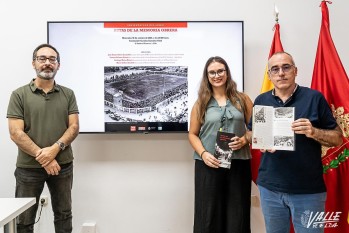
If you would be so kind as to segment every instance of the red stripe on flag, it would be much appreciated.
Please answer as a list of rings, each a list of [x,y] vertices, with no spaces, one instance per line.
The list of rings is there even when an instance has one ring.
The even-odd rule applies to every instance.
[[[273,39],[270,51],[268,58],[269,59],[274,53],[278,52],[282,52],[284,51],[283,48],[281,41],[280,34],[280,26],[277,22],[274,27],[275,30]]]
[[[344,142],[342,146],[325,150],[323,150],[323,158],[324,178],[327,189],[326,212],[341,212],[340,220],[337,227],[329,228],[325,228],[325,233],[340,233],[349,232],[349,202],[347,199],[349,195],[349,142],[348,138],[349,134],[349,80],[338,54],[332,39],[330,31],[329,14],[326,0],[321,2],[322,20],[321,27],[315,61],[313,74],[311,88],[318,90],[324,95],[330,106],[338,124],[342,128]]]

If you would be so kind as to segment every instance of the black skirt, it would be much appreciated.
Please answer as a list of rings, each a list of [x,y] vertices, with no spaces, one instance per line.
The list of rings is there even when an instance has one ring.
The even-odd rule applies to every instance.
[[[250,227],[251,189],[251,169],[250,160],[232,160],[230,169],[222,168],[217,168],[219,169],[208,167],[202,160],[196,160],[195,165],[195,197],[194,220],[194,233],[251,233]]]

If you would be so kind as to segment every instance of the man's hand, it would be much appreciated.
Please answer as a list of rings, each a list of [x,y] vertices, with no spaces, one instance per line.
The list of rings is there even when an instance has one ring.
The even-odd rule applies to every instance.
[[[297,134],[304,134],[306,137],[311,138],[315,140],[321,144],[322,146],[331,147],[338,146],[342,144],[343,143],[342,138],[342,132],[339,126],[337,125],[335,129],[320,129],[313,126],[309,120],[304,118],[299,118],[301,119],[298,119],[292,123],[292,130]]]
[[[58,175],[61,169],[61,168],[55,159],[53,160],[46,166],[44,168],[46,171],[48,175]]]
[[[295,120],[292,124],[292,130],[297,134],[305,134],[305,136],[312,138],[314,134],[315,131],[311,123],[308,119],[302,118]]]
[[[57,144],[55,142],[55,144],[49,147],[47,147],[40,149],[36,155],[36,160],[43,166],[41,167],[45,167],[48,165],[54,160],[58,153],[60,149],[59,148]]]
[[[266,152],[273,153],[277,150],[274,149],[260,149],[261,152],[264,153]]]

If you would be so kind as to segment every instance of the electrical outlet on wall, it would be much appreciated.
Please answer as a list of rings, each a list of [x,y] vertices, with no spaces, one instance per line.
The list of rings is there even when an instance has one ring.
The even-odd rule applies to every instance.
[[[40,206],[42,203],[43,206],[47,206],[48,204],[48,196],[44,195],[43,194],[40,198],[40,204],[39,202]]]

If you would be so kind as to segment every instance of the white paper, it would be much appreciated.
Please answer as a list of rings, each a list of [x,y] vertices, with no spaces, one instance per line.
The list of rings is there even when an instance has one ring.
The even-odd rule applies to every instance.
[[[294,133],[291,127],[292,123],[294,120],[294,107],[284,107],[276,108],[269,106],[255,105],[253,109],[253,113],[252,122],[253,126],[252,137],[252,149],[265,149],[286,150],[291,151],[295,150],[295,138]]]

